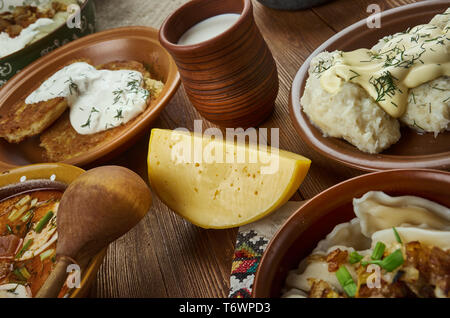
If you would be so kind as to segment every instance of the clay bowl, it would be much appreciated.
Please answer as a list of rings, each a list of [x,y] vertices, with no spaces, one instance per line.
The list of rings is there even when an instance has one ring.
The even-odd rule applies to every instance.
[[[167,18],[160,30],[160,42],[171,54],[178,66],[185,90],[191,102],[203,117],[214,123],[224,127],[246,127],[255,126],[262,122],[272,113],[279,86],[276,64],[270,51],[254,21],[252,4],[250,0],[193,0],[184,5]],[[241,14],[240,18],[233,26],[223,33],[209,40],[193,45],[177,45],[179,39],[187,30],[196,24],[208,18],[224,13],[234,13]]]
[[[0,174],[0,201],[12,196],[17,195],[21,193],[39,190],[53,190],[64,191],[68,185],[82,174],[84,170],[73,166],[62,164],[39,164],[35,165],[31,165],[6,171]],[[106,249],[104,249],[91,259],[86,268],[82,268],[82,275],[80,288],[74,289],[69,295],[70,298],[78,298],[85,297],[89,294],[89,289],[94,281],[98,270],[106,254]]]
[[[424,1],[381,12],[381,29],[368,29],[365,19],[343,30],[328,40],[315,50],[302,66],[298,72],[293,82],[290,97],[290,113],[293,124],[302,139],[311,147],[324,156],[354,168],[367,171],[375,171],[393,169],[420,168],[450,169],[450,132],[441,133],[436,139],[432,134],[420,135],[411,129],[405,127],[401,131],[402,138],[395,144],[381,154],[373,155],[362,152],[352,145],[340,139],[324,137],[320,131],[310,122],[308,117],[302,110],[300,102],[308,75],[308,69],[312,58],[324,50],[330,51],[337,50],[349,51],[363,47],[372,47],[381,38],[387,35],[406,30],[409,27],[424,23],[428,23],[434,15],[444,12],[448,5],[446,1]]]
[[[0,91],[0,108],[10,107],[19,100],[23,100],[45,80],[55,73],[58,68],[75,59],[84,57],[90,59],[95,65],[120,60],[136,60],[151,68],[152,72],[165,83],[164,89],[159,97],[126,129],[115,135],[111,141],[100,145],[88,152],[65,161],[63,163],[79,166],[85,166],[89,164],[96,164],[111,158],[123,151],[130,146],[145,133],[151,124],[168,103],[180,84],[176,63],[158,42],[158,31],[152,28],[144,27],[125,27],[105,31],[93,34],[72,42],[54,51],[34,62],[11,79]],[[9,144],[4,139],[0,140],[0,170],[9,169],[17,166],[43,162],[43,149],[39,146],[40,142],[38,135],[19,144]]]
[[[270,242],[263,256],[256,274],[252,296],[257,298],[280,297],[281,293],[288,271],[297,268],[300,261],[309,255],[316,246],[318,242],[326,237],[337,224],[347,222],[355,217],[352,205],[353,198],[360,197],[369,191],[383,191],[392,196],[409,195],[416,195],[436,202],[450,208],[450,198],[448,190],[450,186],[450,173],[433,170],[391,170],[368,174],[345,181],[324,191],[309,201],[292,215],[278,231]]]

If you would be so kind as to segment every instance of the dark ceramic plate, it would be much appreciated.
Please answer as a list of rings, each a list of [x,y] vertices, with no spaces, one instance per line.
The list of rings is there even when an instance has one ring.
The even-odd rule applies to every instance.
[[[84,2],[80,0],[81,6],[80,4],[81,13],[80,11],[81,27],[79,28],[69,28],[65,23],[52,32],[41,39],[32,44],[27,46],[21,50],[4,57],[0,59],[0,86],[4,85],[9,79],[36,59],[71,41],[95,32],[95,5],[93,0],[85,0]]]
[[[428,23],[434,15],[444,12],[450,3],[443,1],[426,1],[403,6],[383,12],[381,18],[381,29],[368,29],[365,19],[343,30],[321,45],[305,62],[297,74],[292,85],[290,99],[290,106],[291,116],[294,126],[301,137],[308,145],[323,155],[351,167],[367,171],[375,171],[392,169],[417,168],[450,169],[450,132],[441,133],[436,139],[432,133],[421,135],[410,129],[404,127],[401,132],[402,136],[399,141],[381,154],[373,155],[361,152],[355,147],[341,139],[324,137],[320,131],[311,123],[305,113],[301,109],[300,101],[308,75],[308,69],[312,58],[324,50],[330,51],[339,50],[347,51],[365,47],[372,47],[381,38],[387,35],[406,30],[409,27],[424,23]]]

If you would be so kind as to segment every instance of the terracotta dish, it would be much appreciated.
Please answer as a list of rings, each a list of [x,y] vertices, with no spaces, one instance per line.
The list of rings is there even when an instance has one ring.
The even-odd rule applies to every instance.
[[[73,166],[62,164],[37,164],[23,167],[4,172],[0,176],[0,201],[14,195],[35,190],[43,190],[41,189],[64,191],[68,185],[84,173],[84,170]],[[74,289],[70,294],[70,298],[86,297],[92,284],[95,279],[98,270],[106,253],[106,249],[104,249],[91,259],[86,268],[82,268],[82,275],[80,288]]]
[[[190,100],[203,117],[212,122],[224,127],[246,127],[255,126],[263,121],[272,113],[279,86],[277,68],[273,57],[254,20],[252,4],[250,0],[193,0],[184,5],[167,18],[160,30],[160,40],[162,44],[173,56],[178,66],[185,90]],[[236,13],[242,15],[236,23],[223,33],[209,40],[194,45],[177,45],[179,39],[186,31],[196,24],[208,18],[225,13]]]
[[[36,61],[11,79],[0,91],[0,107],[10,107],[19,100],[25,98],[38,87],[46,79],[53,75],[57,69],[70,61],[79,58],[88,58],[95,65],[121,60],[133,60],[138,61],[151,68],[151,70],[165,85],[161,94],[144,112],[135,122],[114,137],[111,142],[101,144],[92,150],[62,163],[82,166],[112,157],[127,148],[142,135],[167,104],[179,86],[179,76],[176,65],[170,56],[158,42],[158,33],[156,29],[145,27],[124,27],[101,32],[88,36],[70,43],[58,49]],[[5,140],[0,140],[0,170],[8,169],[20,165],[43,162],[42,150],[39,146],[39,137],[33,137],[19,144],[8,144]]]
[[[346,222],[355,217],[352,204],[353,198],[360,197],[369,191],[382,191],[392,196],[407,195],[414,195],[428,199],[445,206],[450,207],[450,197],[447,192],[450,187],[450,173],[433,170],[390,170],[368,174],[345,181],[319,194],[303,206],[290,217],[272,239],[264,254],[258,269],[253,287],[253,297],[280,297],[281,293],[288,271],[298,267],[299,262],[310,254],[320,240],[324,239],[329,232],[338,224]]]
[[[442,133],[436,138],[431,134],[420,135],[409,128],[402,128],[402,136],[399,141],[381,154],[373,155],[361,152],[355,147],[341,139],[324,137],[320,131],[312,124],[307,116],[302,110],[300,102],[308,75],[308,69],[312,58],[324,50],[330,51],[339,50],[347,51],[367,47],[372,47],[382,37],[402,31],[421,23],[428,23],[433,16],[444,11],[448,6],[448,2],[438,1],[425,1],[399,7],[381,13],[381,28],[369,29],[366,24],[366,19],[354,24],[340,32],[321,45],[305,62],[298,72],[293,82],[290,97],[290,106],[291,118],[297,131],[303,140],[314,149],[325,156],[354,168],[369,171],[375,171],[391,169],[412,168],[450,169],[450,131]]]

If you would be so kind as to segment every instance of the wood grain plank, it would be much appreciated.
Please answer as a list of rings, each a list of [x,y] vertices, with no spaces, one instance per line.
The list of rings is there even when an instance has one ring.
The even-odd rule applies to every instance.
[[[228,295],[230,270],[237,229],[225,230],[203,230],[189,223],[169,210],[158,198],[154,198],[154,203],[150,212],[135,229],[109,247],[106,259],[100,269],[95,286],[91,291],[92,297],[224,297]],[[310,149],[294,130],[289,115],[289,93],[292,81],[299,68],[313,50],[339,30],[367,16],[366,8],[369,3],[378,3],[384,9],[411,2],[413,0],[337,0],[313,9],[293,12],[271,10],[253,0],[256,21],[276,60],[279,73],[280,89],[273,115],[259,127],[280,129],[280,148],[304,155],[312,159],[313,163],[310,173],[294,199],[306,199],[339,182],[362,173],[333,162]],[[124,6],[123,2],[118,0],[103,1],[97,0],[100,9],[99,24],[104,28],[140,23],[155,26],[159,26],[167,12],[163,10],[183,4],[187,0],[171,0],[163,3],[157,0],[146,0],[144,6],[138,6],[143,1],[131,0],[133,5]],[[202,118],[190,103],[182,86],[158,119],[154,122],[153,127],[172,129],[183,127],[193,130],[194,120]],[[108,163],[125,166],[135,171],[148,182],[147,168],[148,133],[124,153]],[[153,20],[146,20],[146,15],[152,16],[152,10],[156,10],[159,16]],[[203,119],[204,129],[215,126]],[[140,10],[139,14],[133,14],[132,10]],[[111,16],[117,16],[115,21],[111,21]],[[109,13],[103,11],[112,9]]]
[[[331,161],[317,153],[306,145],[295,131],[289,115],[289,97],[292,82],[298,70],[311,53],[320,45],[335,33],[330,27],[311,10],[293,12],[279,11],[269,9],[254,1],[255,7],[255,15],[256,21],[273,54],[278,66],[280,85],[280,91],[273,116],[266,121],[261,127],[279,128],[280,134],[280,148],[304,155],[312,160],[312,167],[300,189],[301,199],[308,199],[329,187],[339,182],[362,173]]]
[[[368,6],[372,4],[377,4],[382,11],[410,3],[419,2],[414,0],[336,0],[331,3],[314,8],[313,11],[335,31],[337,32],[358,21],[369,17],[372,13],[367,11]]]

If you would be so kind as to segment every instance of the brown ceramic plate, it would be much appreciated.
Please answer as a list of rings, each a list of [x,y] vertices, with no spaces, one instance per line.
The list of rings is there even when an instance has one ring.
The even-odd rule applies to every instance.
[[[112,141],[101,145],[91,151],[63,162],[78,166],[82,166],[117,155],[121,151],[128,147],[142,135],[167,104],[179,86],[180,81],[176,65],[171,57],[158,41],[158,31],[152,28],[144,27],[124,27],[101,32],[81,38],[66,45],[41,58],[24,69],[10,80],[0,91],[0,107],[11,107],[17,100],[24,99],[46,79],[53,75],[57,69],[72,60],[79,58],[88,58],[96,65],[119,60],[133,60],[138,61],[151,68],[152,73],[165,83],[165,87],[159,98],[148,107],[140,118],[121,133],[116,135]],[[9,144],[4,139],[0,139],[0,170],[8,169],[17,166],[43,162],[42,154],[44,150],[39,147],[39,137],[33,137],[19,144]]]
[[[337,224],[347,222],[355,217],[352,205],[353,198],[360,197],[369,191],[382,191],[392,196],[407,195],[416,195],[436,202],[450,208],[450,173],[434,170],[391,170],[368,174],[345,181],[321,193],[309,201],[292,215],[275,235],[269,244],[263,256],[256,274],[252,296],[257,298],[280,297],[281,293],[288,271],[297,268],[300,261],[310,254],[320,240],[324,239]]]
[[[18,168],[3,172],[0,176],[0,200],[25,192],[42,189],[54,189],[64,191],[67,186],[85,171],[73,166],[62,164],[37,164]],[[74,289],[70,294],[70,298],[76,298],[88,296],[89,289],[95,279],[98,270],[103,260],[106,253],[106,247],[95,256],[83,270],[81,281],[80,288]]]
[[[381,38],[387,35],[406,30],[409,27],[428,22],[434,15],[444,12],[449,5],[447,1],[426,1],[398,7],[381,13],[381,29],[368,29],[365,19],[343,30],[324,43],[307,59],[298,72],[293,82],[290,97],[290,108],[291,118],[297,131],[305,142],[311,147],[323,155],[351,167],[368,171],[375,171],[391,169],[416,168],[450,169],[450,131],[443,133],[436,138],[431,134],[420,135],[409,128],[402,128],[402,136],[399,141],[381,154],[373,155],[361,152],[355,147],[343,140],[335,138],[324,137],[320,131],[310,122],[308,117],[301,109],[300,101],[308,75],[308,69],[312,58],[324,50],[330,51],[339,50],[347,51],[365,47],[372,47]]]

